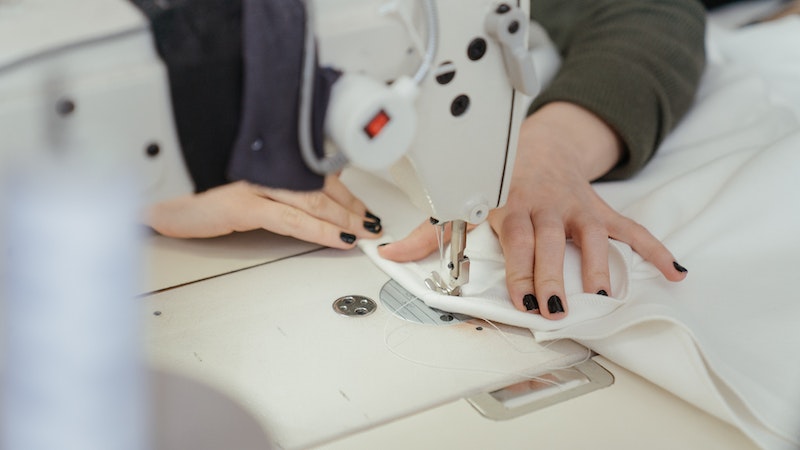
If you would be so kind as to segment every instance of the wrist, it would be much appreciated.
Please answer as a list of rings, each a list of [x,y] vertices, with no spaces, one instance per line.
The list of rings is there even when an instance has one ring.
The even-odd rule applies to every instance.
[[[583,107],[567,102],[553,102],[545,105],[525,120],[520,131],[520,151],[524,151],[526,146],[531,151],[559,151],[559,157],[569,159],[586,181],[592,181],[603,176],[617,165],[623,154],[622,141],[613,129],[599,117]]]

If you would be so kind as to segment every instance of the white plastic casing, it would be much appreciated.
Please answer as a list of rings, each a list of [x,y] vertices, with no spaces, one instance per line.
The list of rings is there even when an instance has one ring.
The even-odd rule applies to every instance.
[[[367,170],[377,170],[386,169],[398,160],[409,148],[417,128],[414,104],[417,88],[414,82],[407,77],[401,77],[389,86],[368,76],[356,74],[344,74],[333,86],[326,118],[325,131],[336,147],[346,155],[351,164]],[[372,135],[367,129],[370,123],[379,115],[383,115],[385,121]]]
[[[423,213],[444,222],[455,220],[479,223],[485,220],[490,210],[503,205],[506,199],[516,151],[518,132],[529,99],[514,88],[507,72],[502,45],[486,29],[487,17],[495,14],[498,3],[492,0],[436,0],[439,19],[438,49],[431,71],[419,85],[419,92],[413,104],[417,115],[416,127],[403,132],[401,138],[411,140],[407,150],[389,169],[394,182]],[[419,1],[347,0],[315,0],[321,64],[370,77],[379,85],[413,75],[425,55],[426,27]],[[374,171],[371,167],[356,162],[356,153],[370,151],[353,144],[345,144],[344,137],[336,136],[341,149],[353,153],[353,164]],[[328,110],[327,120],[350,120],[355,111]],[[485,42],[485,51],[477,58],[470,58],[469,49],[476,40]],[[453,73],[448,81],[438,81],[437,76]],[[510,2],[527,11],[527,2]],[[359,130],[363,125],[357,120],[350,128]],[[336,127],[331,123],[327,131],[334,135]],[[527,40],[526,29],[519,28]]]

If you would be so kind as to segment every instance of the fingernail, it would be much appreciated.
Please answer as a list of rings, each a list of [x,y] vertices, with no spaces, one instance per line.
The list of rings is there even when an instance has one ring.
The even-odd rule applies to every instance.
[[[354,243],[356,239],[355,235],[344,232],[340,232],[340,239],[344,242],[350,244]]]
[[[372,213],[368,210],[365,213],[365,217],[369,218],[378,223],[382,222],[381,221],[381,219],[377,216]]]
[[[681,273],[687,273],[688,271],[688,270],[677,262],[675,261],[673,261],[673,265],[676,270]]]
[[[608,295],[607,291],[600,289],[597,293],[597,295],[605,296],[609,296]]]
[[[539,310],[539,307],[538,302],[536,298],[533,294],[526,294],[523,298],[523,304],[528,311],[537,310]]]
[[[380,222],[378,222],[364,221],[363,224],[364,228],[372,233],[378,234],[382,229],[382,226]]]
[[[556,295],[552,295],[548,300],[548,309],[551,314],[560,313],[565,312],[563,305],[560,298]]]
[[[382,247],[387,245],[390,243],[386,242],[385,242],[380,244],[379,243],[378,247]]]

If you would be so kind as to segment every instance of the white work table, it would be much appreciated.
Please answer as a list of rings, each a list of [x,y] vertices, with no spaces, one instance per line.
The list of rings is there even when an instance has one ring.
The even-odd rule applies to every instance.
[[[154,368],[203,383],[241,405],[264,430],[275,448],[371,449],[376,448],[619,448],[754,449],[754,445],[739,431],[601,357],[592,358],[613,374],[615,384],[509,420],[491,420],[481,415],[465,398],[498,389],[556,368],[573,365],[589,357],[588,350],[569,340],[545,346],[535,343],[529,331],[508,327],[495,328],[476,319],[439,326],[413,323],[396,316],[381,300],[381,290],[390,279],[357,249],[348,252],[324,248],[264,232],[251,232],[209,240],[179,241],[157,236],[147,238],[148,276],[142,295],[148,360]],[[337,298],[359,294],[377,301],[377,310],[361,318],[337,315],[332,305]],[[181,404],[171,406],[170,411],[180,411]],[[360,190],[356,179],[351,187]]]

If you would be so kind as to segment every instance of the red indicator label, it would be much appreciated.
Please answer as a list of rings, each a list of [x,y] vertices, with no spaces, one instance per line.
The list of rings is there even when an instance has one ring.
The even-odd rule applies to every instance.
[[[364,128],[365,132],[370,139],[372,139],[380,133],[385,126],[390,120],[390,117],[382,110],[374,116]]]

